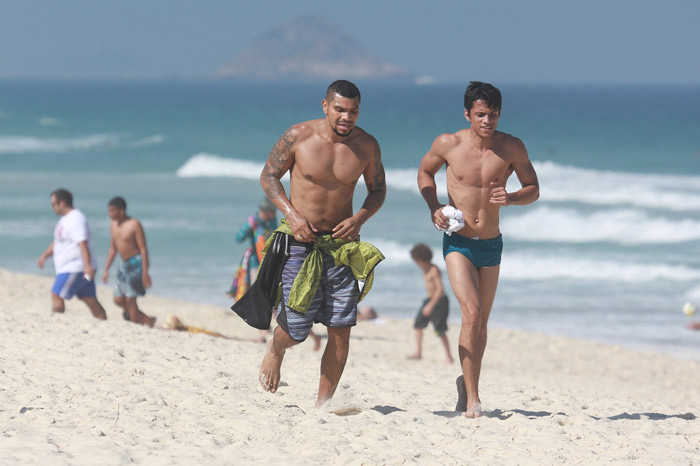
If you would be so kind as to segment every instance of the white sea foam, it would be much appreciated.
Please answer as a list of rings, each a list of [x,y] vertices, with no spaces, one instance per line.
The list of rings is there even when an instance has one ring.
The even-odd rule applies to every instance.
[[[621,172],[587,169],[548,162],[533,163],[538,174],[541,188],[541,202],[577,202],[594,205],[626,205],[639,207],[678,211],[700,211],[700,176],[667,175]],[[508,190],[518,189],[517,179],[513,176],[509,181]]]
[[[216,155],[205,153],[201,153],[192,157],[176,171],[176,175],[183,178],[204,177],[227,177],[240,178],[252,180],[259,179],[264,164],[261,162],[227,158]]]
[[[51,117],[43,117],[39,119],[39,124],[42,126],[58,126],[62,124],[61,120]]]
[[[0,223],[0,237],[24,238],[39,237],[45,237],[50,238],[52,232],[55,224],[42,219],[43,220],[5,220]]]
[[[201,153],[190,158],[176,171],[176,175],[183,178],[202,177],[230,177],[257,180],[265,163],[225,157],[213,154]],[[386,174],[387,185],[391,188],[419,193],[416,182],[417,169],[387,169]],[[443,174],[437,176],[438,190],[439,195],[446,195],[446,191]],[[358,183],[365,183],[361,177]]]
[[[561,279],[631,283],[653,282],[659,280],[678,282],[694,281],[700,279],[700,270],[681,265],[664,264],[660,263],[624,262],[577,257],[565,257],[534,255],[525,253],[515,253],[505,256],[501,265],[501,278],[516,280],[540,280]]]
[[[500,275],[503,280],[550,280],[554,279],[636,283],[652,282],[658,280],[681,282],[700,280],[700,270],[686,266],[660,263],[626,262],[557,254],[548,255],[519,252],[510,253],[506,252],[503,257]],[[409,252],[412,246],[395,241],[363,238],[378,247],[387,258],[381,268],[405,268],[413,263]],[[431,248],[433,252],[433,262],[444,270],[445,266],[440,248]]]
[[[17,136],[0,136],[0,154],[11,154],[39,152],[63,152],[75,150],[84,150],[98,148],[112,148],[118,144],[119,140],[118,136],[106,134],[97,134],[88,136],[73,138],[44,138]]]
[[[538,174],[541,188],[540,203],[548,203],[575,202],[584,204],[606,206],[627,206],[676,211],[700,211],[700,176],[662,175],[595,170],[563,165],[547,161],[533,163]],[[177,172],[180,177],[232,177],[252,179],[258,177],[264,163],[224,157],[210,154],[197,154],[189,159]],[[390,188],[419,194],[416,180],[417,168],[386,169],[387,184]],[[443,169],[436,177],[439,195],[444,199],[447,193],[446,188],[445,173]],[[519,189],[517,177],[511,176],[507,188],[510,192]]]
[[[410,251],[413,245],[402,244],[398,241],[363,236],[361,240],[369,242],[378,248],[385,256],[387,265],[394,267],[398,267],[415,266],[413,261],[410,255]],[[442,253],[440,248],[431,248],[434,258],[440,258]],[[440,267],[444,267],[444,262],[435,260],[433,261]]]
[[[586,213],[574,208],[558,208],[545,205],[535,205],[520,211],[512,211],[502,217],[500,230],[509,238],[527,241],[546,242],[575,243],[606,242],[629,245],[650,244],[669,244],[700,240],[700,221],[693,219],[674,219],[661,215],[654,215],[638,209],[607,209]]]
[[[152,136],[142,138],[135,141],[127,144],[129,148],[130,147],[134,148],[147,146],[151,145],[158,144],[165,142],[165,137],[161,135],[157,134]]]
[[[686,293],[686,298],[684,299],[689,299],[692,301],[696,302],[696,304],[700,304],[700,285],[698,285],[693,288]]]

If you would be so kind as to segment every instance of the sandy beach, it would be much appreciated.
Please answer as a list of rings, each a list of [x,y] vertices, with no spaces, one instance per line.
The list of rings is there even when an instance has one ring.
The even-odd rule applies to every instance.
[[[109,316],[106,322],[93,319],[82,302],[71,300],[64,315],[51,315],[49,301],[50,278],[0,271],[0,464],[106,465],[233,464],[456,464],[616,464],[681,465],[700,464],[700,363],[596,343],[495,328],[490,332],[480,389],[486,416],[472,421],[455,413],[457,364],[447,365],[438,339],[426,332],[423,361],[409,361],[404,358],[413,348],[412,321],[383,319],[379,323],[360,322],[352,334],[350,357],[335,399],[322,409],[314,409],[321,353],[313,351],[310,340],[288,351],[282,370],[282,384],[277,394],[266,393],[258,386],[257,375],[265,345],[250,342],[258,334],[227,309],[149,296],[140,301],[145,312],[157,317],[160,328],[168,315],[176,315],[186,324],[218,332],[233,339],[147,328],[123,321],[107,287],[99,287],[98,295]],[[455,351],[458,331],[453,325],[447,334]]]

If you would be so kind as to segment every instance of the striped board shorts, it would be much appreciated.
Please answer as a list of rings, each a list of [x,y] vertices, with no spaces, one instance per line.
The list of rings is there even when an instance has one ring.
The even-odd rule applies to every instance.
[[[84,272],[75,272],[71,273],[61,273],[57,274],[54,283],[52,287],[51,292],[63,299],[67,300],[75,296],[79,298],[91,298],[96,297],[96,288],[94,280],[85,278]]]
[[[313,247],[313,243],[302,243],[291,239],[289,255],[282,272],[282,290],[283,294],[277,318],[277,322],[293,340],[300,342],[306,339],[314,323],[321,323],[328,327],[350,327],[356,325],[357,317],[357,305],[359,298],[359,289],[358,284],[349,266],[335,266],[334,260],[330,255],[323,253],[323,269],[319,287],[306,313],[300,313],[286,306],[292,284],[302,266],[304,261]]]

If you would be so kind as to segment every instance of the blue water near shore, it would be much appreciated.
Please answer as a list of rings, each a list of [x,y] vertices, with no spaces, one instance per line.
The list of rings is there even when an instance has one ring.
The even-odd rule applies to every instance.
[[[502,229],[505,245],[499,289],[491,319],[492,325],[584,338],[700,359],[700,333],[684,329],[683,303],[700,299],[700,87],[547,87],[503,86],[504,108],[499,128],[524,140],[541,181],[541,199],[534,205],[502,208]],[[77,205],[91,221],[99,263],[104,263],[108,245],[107,200],[117,194],[127,198],[130,214],[143,221],[152,258],[153,293],[228,307],[226,292],[243,248],[232,237],[263,196],[258,177],[266,156],[279,135],[294,122],[321,117],[322,85],[264,85],[204,82],[80,82],[0,81],[0,267],[22,272],[52,275],[52,265],[40,272],[35,260],[50,241],[56,220],[49,206],[49,192],[60,186],[73,190]],[[462,85],[391,87],[359,83],[363,96],[359,125],[379,139],[387,172],[388,194],[384,208],[363,227],[362,238],[377,245],[388,258],[378,267],[375,286],[366,301],[387,316],[413,318],[424,292],[420,273],[407,253],[416,241],[431,244],[441,268],[440,235],[431,226],[428,212],[416,188],[415,175],[420,160],[438,134],[463,128]],[[456,325],[459,311],[452,296],[451,318]],[[359,185],[355,201],[358,206],[364,198],[364,187]],[[508,187],[518,189],[515,178]]]

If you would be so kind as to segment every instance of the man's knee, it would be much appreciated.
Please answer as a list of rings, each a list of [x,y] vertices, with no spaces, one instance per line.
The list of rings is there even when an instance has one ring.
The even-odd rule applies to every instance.
[[[463,303],[461,302],[459,303],[462,316],[463,316],[463,320],[476,321],[480,319],[482,313],[482,309],[481,302],[476,299],[470,299]]]
[[[113,297],[113,302],[118,306],[124,308],[125,306],[125,298],[122,296],[117,296]]]
[[[346,358],[349,350],[350,338],[351,327],[328,327],[328,343],[333,345],[335,347],[338,354],[345,354]]]

